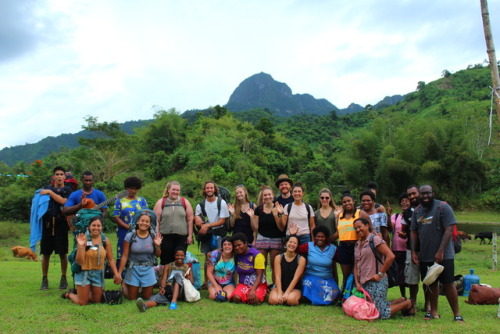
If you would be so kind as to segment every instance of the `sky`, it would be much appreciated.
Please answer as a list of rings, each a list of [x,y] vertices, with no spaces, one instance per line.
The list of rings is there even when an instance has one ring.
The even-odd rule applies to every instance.
[[[430,82],[439,78],[444,69],[454,72],[484,61],[487,57],[479,0],[272,0],[192,0],[188,1],[158,0],[127,1],[123,0],[0,0],[0,148],[38,142],[45,137],[80,131],[86,116],[95,116],[100,121],[127,121],[153,118],[155,111],[173,108],[180,112],[226,104],[232,92],[245,78],[260,72],[268,73],[276,80],[287,84],[294,94],[310,94],[317,98],[325,98],[341,109],[354,102],[363,106],[376,103],[385,97],[415,91],[418,81]],[[500,48],[500,1],[489,1],[489,8],[495,45]]]

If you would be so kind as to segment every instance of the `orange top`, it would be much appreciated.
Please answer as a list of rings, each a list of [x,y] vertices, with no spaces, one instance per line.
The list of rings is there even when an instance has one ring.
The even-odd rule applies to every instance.
[[[356,219],[359,218],[360,214],[360,210],[358,209],[357,208],[353,216],[349,219],[343,218],[338,220],[338,226],[339,240],[342,241],[352,241],[360,239],[355,231],[353,224]]]
[[[106,250],[103,246],[99,244],[100,245],[93,245],[86,251],[85,256],[85,261],[82,266],[82,270],[100,270],[104,269],[106,254]]]

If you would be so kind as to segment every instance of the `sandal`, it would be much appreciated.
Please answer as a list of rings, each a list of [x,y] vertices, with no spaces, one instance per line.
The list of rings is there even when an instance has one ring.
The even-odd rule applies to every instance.
[[[453,320],[454,322],[463,323],[465,322],[462,316],[460,315],[456,316],[454,316]]]
[[[61,296],[61,298],[66,299],[70,298],[69,297],[70,292],[71,293],[75,294],[77,293],[75,289],[69,289],[68,291],[64,292]]]
[[[429,312],[425,314],[424,319],[424,320],[428,320],[439,319],[442,317],[438,314],[439,315],[432,315],[432,313],[429,313]]]
[[[409,309],[402,311],[402,315],[406,317],[414,317],[416,313],[415,310],[415,301],[412,299],[408,299],[411,301],[411,305]],[[413,312],[410,311],[414,310],[413,311]]]

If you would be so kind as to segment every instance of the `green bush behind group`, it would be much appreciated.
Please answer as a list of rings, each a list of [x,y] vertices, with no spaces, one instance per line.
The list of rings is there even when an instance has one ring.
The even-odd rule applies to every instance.
[[[493,135],[493,145],[488,145],[488,119],[490,104],[490,78],[489,69],[479,64],[453,74],[445,70],[441,78],[431,83],[418,82],[416,91],[409,94],[398,104],[382,109],[376,109],[369,105],[361,112],[339,116],[334,111],[324,116],[305,114],[287,118],[276,117],[270,110],[258,109],[234,113],[221,106],[215,106],[185,119],[175,109],[156,111],[153,120],[138,128],[131,134],[125,133],[117,122],[101,122],[95,117],[87,116],[83,128],[95,134],[93,138],[79,138],[80,147],[52,153],[29,164],[19,162],[12,167],[0,162],[4,174],[22,174],[30,177],[14,177],[0,176],[0,219],[28,222],[31,200],[36,189],[49,184],[53,166],[60,165],[71,171],[78,180],[82,172],[88,169],[95,174],[96,186],[110,196],[123,189],[123,182],[126,177],[134,175],[142,179],[145,185],[140,193],[151,206],[161,197],[166,181],[174,178],[182,184],[182,194],[195,204],[201,197],[201,189],[205,180],[213,180],[233,191],[235,185],[244,184],[255,202],[260,186],[273,184],[279,174],[285,173],[305,186],[307,202],[316,206],[318,189],[329,187],[338,199],[344,188],[358,194],[369,181],[376,181],[380,187],[378,202],[394,201],[407,185],[428,183],[434,186],[436,197],[448,201],[455,208],[500,210],[500,151],[497,136]],[[498,126],[495,122],[493,132],[497,134]]]

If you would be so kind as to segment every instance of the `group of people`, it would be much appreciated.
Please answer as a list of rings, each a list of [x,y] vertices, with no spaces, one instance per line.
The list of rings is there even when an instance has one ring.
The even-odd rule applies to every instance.
[[[113,219],[117,225],[117,260],[115,265],[110,244],[102,233],[106,205],[101,207],[102,214],[90,222],[87,233],[75,236],[76,260],[83,270],[74,279],[77,290],[70,289],[62,295],[81,305],[100,301],[103,292],[105,259],[114,275],[114,283],[122,284],[125,297],[135,300],[140,311],[159,305],[168,304],[170,309],[176,309],[186,278],[193,282],[193,272],[184,261],[188,245],[196,238],[205,257],[204,283],[210,299],[238,303],[261,304],[267,295],[269,304],[297,305],[306,299],[314,305],[327,305],[342,301],[342,292],[351,273],[357,290],[369,292],[383,320],[401,311],[408,316],[415,315],[419,280],[426,275],[427,268],[435,262],[444,265],[444,272],[425,291],[426,320],[437,319],[437,281],[441,281],[456,321],[463,321],[458,308],[458,299],[453,283],[453,263],[454,255],[451,239],[453,226],[456,222],[451,207],[446,203],[434,199],[431,185],[411,186],[399,199],[402,213],[392,214],[392,209],[376,202],[377,188],[372,183],[359,197],[362,206],[356,206],[356,197],[347,191],[342,194],[340,206],[336,207],[331,190],[324,188],[319,191],[319,207],[315,210],[304,201],[304,187],[283,174],[279,176],[275,184],[279,192],[276,197],[272,187],[262,186],[256,203],[250,201],[247,189],[241,184],[235,188],[235,203],[227,203],[220,195],[217,183],[206,181],[202,190],[203,199],[194,209],[188,200],[181,196],[181,185],[175,181],[169,181],[162,196],[151,211],[145,199],[137,195],[142,186],[141,179],[128,177],[123,184],[128,195],[115,201]],[[43,191],[60,211],[44,218],[44,228],[41,246],[43,275],[41,290],[48,289],[47,271],[50,254],[54,251],[61,256],[61,289],[67,289],[66,271],[68,247],[67,234],[69,229],[66,217],[77,213],[80,209],[105,202],[105,195],[93,187],[93,174],[87,171],[82,175],[83,189],[72,192],[64,186],[64,169],[57,166],[54,170],[54,185]],[[399,264],[398,282],[402,297],[393,301],[387,301],[387,272],[394,260]],[[155,273],[156,257],[160,257],[161,279],[157,279]],[[343,277],[340,287],[337,264],[339,262]],[[271,277],[266,277],[266,265],[270,263]],[[410,298],[406,298],[405,286],[410,288]],[[158,283],[159,293],[153,294],[154,287]],[[225,236],[232,229],[232,237]]]

